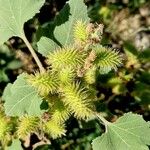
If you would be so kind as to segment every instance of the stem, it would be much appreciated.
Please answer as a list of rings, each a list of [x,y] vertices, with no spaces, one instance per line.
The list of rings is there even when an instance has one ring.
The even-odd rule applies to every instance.
[[[32,55],[39,68],[41,73],[45,72],[45,70],[40,60],[34,50],[29,42],[26,37],[24,31],[23,32],[23,33],[21,37],[22,37],[22,39],[28,48]]]
[[[98,113],[96,113],[96,116],[104,123],[106,131],[107,133],[107,128],[109,124],[110,124],[112,123],[108,121],[102,116]]]

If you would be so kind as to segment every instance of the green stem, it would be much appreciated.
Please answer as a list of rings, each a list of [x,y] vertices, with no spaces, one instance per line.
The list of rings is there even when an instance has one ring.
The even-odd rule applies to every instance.
[[[22,39],[28,48],[32,55],[39,68],[41,73],[45,72],[45,70],[40,60],[34,50],[29,42],[26,37],[24,32],[23,31],[22,38]]]

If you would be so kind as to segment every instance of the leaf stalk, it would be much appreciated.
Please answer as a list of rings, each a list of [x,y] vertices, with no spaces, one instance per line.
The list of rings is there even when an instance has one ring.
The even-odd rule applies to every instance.
[[[108,130],[108,125],[110,125],[112,123],[108,121],[102,116],[98,113],[96,113],[97,118],[101,120],[104,124],[105,125],[106,133]]]
[[[23,33],[21,37],[22,37],[22,39],[28,48],[34,59],[39,68],[41,73],[45,72],[45,70],[40,60],[35,52],[35,51],[26,37],[24,31],[23,32]]]

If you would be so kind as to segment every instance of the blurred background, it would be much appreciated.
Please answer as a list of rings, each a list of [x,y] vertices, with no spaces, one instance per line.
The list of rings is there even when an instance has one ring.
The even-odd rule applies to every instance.
[[[104,30],[103,37],[101,41],[101,45],[118,50],[122,53],[124,59],[123,66],[116,72],[111,72],[106,75],[99,75],[99,81],[97,84],[97,88],[99,100],[97,103],[97,110],[105,115],[105,117],[112,122],[125,113],[131,111],[143,115],[144,119],[148,121],[150,118],[150,1],[148,0],[85,0],[88,8],[88,13],[92,22],[99,23],[104,25]],[[4,89],[9,82],[13,82],[19,73],[25,72],[32,73],[37,67],[22,40],[18,38],[11,38],[6,44],[0,47],[0,97],[1,97]],[[77,121],[71,117],[67,124],[67,136],[53,141],[51,146],[40,147],[37,149],[44,150],[91,150],[91,140],[104,132],[104,127],[93,121],[85,122]],[[25,24],[25,31],[28,38],[36,50],[36,44],[45,31],[47,35],[47,27],[52,24],[55,17],[63,7],[67,0],[46,0],[45,4],[41,9],[41,13],[36,15],[32,20]],[[36,143],[38,139],[33,135],[31,144]],[[46,66],[44,58],[39,54],[40,58]],[[2,105],[0,102],[0,108]]]

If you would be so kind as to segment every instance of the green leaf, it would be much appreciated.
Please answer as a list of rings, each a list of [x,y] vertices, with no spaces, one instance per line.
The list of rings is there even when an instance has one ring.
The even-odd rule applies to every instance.
[[[139,53],[139,54],[138,58],[143,62],[144,61],[145,62],[149,62],[150,60],[150,48],[149,48],[147,49],[146,49]]]
[[[50,38],[49,40],[45,38],[42,37],[40,41],[38,43],[38,50],[41,54],[45,56],[51,51],[52,51],[61,46],[67,46],[72,44],[74,39],[73,35],[73,31],[74,25],[76,22],[76,21],[81,20],[84,22],[88,22],[89,20],[89,18],[87,14],[87,8],[83,1],[84,0],[70,0],[65,6],[58,16],[56,17],[53,25],[51,25],[47,28],[46,29],[48,34],[50,32],[49,36],[45,36]],[[49,46],[50,47],[45,49],[45,42],[47,46],[48,44]],[[51,32],[47,30],[49,29],[49,30],[53,29],[54,31]],[[67,15],[69,14],[70,16]],[[45,33],[45,30],[44,31]]]
[[[130,113],[127,113],[122,117],[118,119],[115,123],[112,123],[108,124],[107,128],[107,132],[105,133],[101,136],[93,140],[92,144],[93,148],[93,150],[149,150],[148,146],[146,145],[150,145],[150,124],[143,120],[143,118],[139,115],[134,114]]]
[[[25,79],[25,74],[21,74],[23,75],[19,75],[17,79],[14,83],[15,84],[8,84],[8,85],[4,91],[4,93],[3,98],[5,102],[4,106],[6,115],[11,116],[21,116],[25,114],[26,112],[28,115],[39,116],[44,112],[40,109],[40,106],[42,102],[42,98],[38,96],[37,92],[33,87],[28,84],[27,83]]]
[[[22,148],[20,140],[16,139],[15,140],[14,139],[11,145],[12,146],[7,147],[7,149],[5,150],[23,150],[23,148]]]
[[[64,46],[72,44],[74,38],[73,37],[73,33],[74,23],[75,25],[76,21],[81,20],[84,22],[88,22],[89,20],[87,13],[87,8],[83,1],[84,0],[70,0],[69,2],[70,10],[70,14],[69,21],[68,21],[65,23],[61,25],[56,27],[54,33],[55,38]]]
[[[150,103],[150,85],[142,82],[136,82],[135,84],[134,91],[131,93],[132,95],[135,99],[136,100],[141,104],[144,105],[149,105]]]
[[[26,22],[30,19],[37,13],[39,12],[39,10],[44,3],[44,0],[0,0],[0,45],[1,45],[6,41],[13,36],[15,36],[22,37],[24,24]]]
[[[42,54],[44,56],[50,55],[48,54],[53,51],[53,49],[54,51],[57,46],[58,48],[58,45],[50,39],[46,37],[42,37],[38,43],[37,42],[38,48],[38,52]]]
[[[8,82],[9,80],[8,76],[3,68],[1,71],[0,69],[0,82]]]
[[[125,42],[124,45],[124,49],[125,53],[126,51],[131,53],[136,56],[139,55],[137,50],[134,45],[129,42]]]
[[[12,61],[8,63],[7,68],[13,70],[20,68],[22,65],[21,61],[17,60],[12,60]]]
[[[2,100],[4,100],[10,97],[8,96],[11,95],[11,90],[12,84],[10,83],[8,83],[4,91],[2,96]]]
[[[36,33],[37,42],[38,41],[39,41],[42,36],[52,39],[54,38],[53,32],[54,32],[55,27],[60,25],[66,22],[67,21],[68,21],[70,13],[70,9],[69,4],[66,4],[58,14],[58,16],[57,14],[54,20],[44,24],[41,26],[40,25]]]
[[[38,29],[37,34],[37,39],[40,39],[38,43],[37,42],[38,48],[38,52],[42,54],[43,56],[47,56],[47,54],[53,50],[54,50],[59,46],[57,45],[61,45],[54,36],[54,32],[53,34],[55,28],[60,25],[66,22],[67,21],[68,21],[70,13],[70,9],[69,4],[66,4],[63,8],[55,18],[53,22],[48,22],[50,23],[45,24]]]

